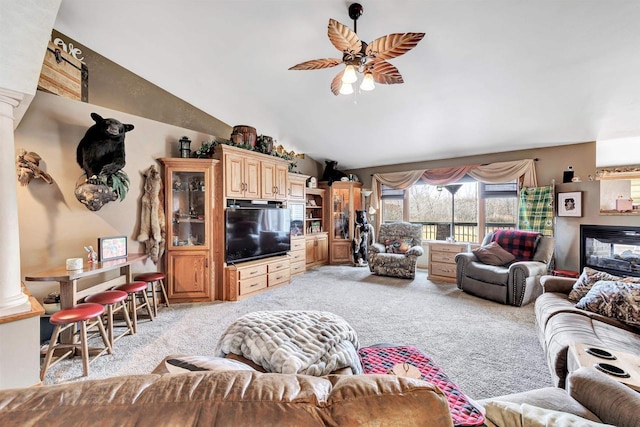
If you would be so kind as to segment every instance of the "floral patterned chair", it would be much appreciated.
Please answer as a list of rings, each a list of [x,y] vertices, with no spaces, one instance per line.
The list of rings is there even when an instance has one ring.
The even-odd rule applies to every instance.
[[[371,272],[380,275],[412,279],[415,278],[416,265],[418,257],[422,255],[424,251],[421,245],[421,239],[422,229],[421,225],[402,222],[395,223],[386,223],[381,225],[378,235],[378,242],[374,243],[369,249],[368,263]]]

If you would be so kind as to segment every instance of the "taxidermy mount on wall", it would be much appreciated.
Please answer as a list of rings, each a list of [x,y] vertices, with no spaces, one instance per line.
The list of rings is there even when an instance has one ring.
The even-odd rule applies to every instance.
[[[322,178],[319,180],[328,182],[328,186],[331,186],[334,181],[340,181],[343,177],[347,177],[347,174],[337,169],[338,161],[327,160],[329,161],[325,161],[326,166],[325,167]]]
[[[84,171],[84,179],[76,187],[75,194],[77,199],[91,210],[96,211],[109,202],[118,199],[122,201],[125,197],[129,187],[129,179],[126,173],[122,170],[125,165],[125,133],[134,129],[133,124],[124,124],[116,119],[110,118],[105,119],[96,113],[91,113],[91,117],[96,122],[87,131],[78,145],[76,154],[78,163]]]
[[[41,158],[36,152],[28,152],[24,149],[20,149],[16,160],[16,164],[18,180],[23,187],[29,184],[33,178],[42,178],[47,184],[52,184],[53,180],[51,176],[42,170],[39,165]]]

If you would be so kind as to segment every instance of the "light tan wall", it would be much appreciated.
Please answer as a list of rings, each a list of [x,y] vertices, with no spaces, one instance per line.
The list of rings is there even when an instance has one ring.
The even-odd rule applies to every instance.
[[[595,176],[595,142],[584,143],[535,149],[512,151],[489,154],[447,159],[426,161],[350,170],[345,172],[357,174],[366,189],[371,186],[371,174],[423,169],[457,166],[475,164],[484,164],[507,161],[537,158],[536,167],[537,178],[540,185],[549,184],[553,178],[558,183],[562,183],[562,173],[568,166],[572,165],[575,173],[585,181],[590,174]]]
[[[580,224],[605,225],[640,225],[640,220],[637,216],[609,215],[601,215],[599,207],[600,197],[600,183],[596,181],[588,182],[588,175],[595,176],[596,152],[596,142],[588,142],[579,144],[491,154],[450,159],[419,162],[406,164],[351,170],[346,172],[357,174],[366,188],[371,186],[371,174],[409,170],[456,166],[468,164],[481,164],[530,158],[537,158],[536,171],[539,185],[548,185],[554,178],[556,182],[556,192],[583,191],[583,217],[556,217],[556,268],[579,271],[580,262]],[[562,173],[569,165],[573,166],[576,175],[580,176],[583,182],[562,184]]]
[[[184,135],[193,140],[192,149],[197,149],[203,141],[210,140],[214,136],[101,107],[76,101],[38,91],[33,102],[15,133],[15,151],[21,148],[38,153],[42,158],[40,166],[53,177],[54,183],[49,185],[40,180],[35,180],[25,187],[18,186],[18,198],[21,262],[21,276],[64,264],[66,258],[86,256],[83,246],[90,245],[96,246],[98,237],[124,235],[128,238],[129,253],[144,252],[143,246],[134,240],[139,230],[140,202],[143,182],[141,173],[152,164],[160,166],[155,159],[163,157],[179,157],[178,140]],[[124,201],[111,202],[95,213],[90,211],[77,201],[74,194],[76,183],[83,172],[76,162],[76,147],[88,128],[94,123],[90,116],[90,112],[96,112],[106,118],[111,117],[134,125],[135,129],[126,134],[126,165],[124,169],[130,180],[130,189]],[[299,159],[297,170],[305,174],[316,174],[320,164],[306,155],[304,159]],[[26,283],[37,299],[57,289],[57,285],[42,283]],[[133,265],[133,271],[149,271],[157,268],[150,260],[144,265]]]

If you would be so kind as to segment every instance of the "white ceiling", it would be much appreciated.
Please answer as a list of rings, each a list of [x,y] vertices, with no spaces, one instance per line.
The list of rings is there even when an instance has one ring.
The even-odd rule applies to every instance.
[[[405,84],[378,87],[372,92],[336,97],[330,91],[330,82],[340,68],[309,71],[288,71],[296,63],[318,58],[342,57],[327,38],[327,24],[331,17],[353,29],[347,10],[350,0],[241,0],[219,1],[190,0],[63,0],[54,28],[232,126],[242,124],[254,126],[259,133],[273,136],[288,149],[306,153],[317,160],[334,159],[345,169],[515,150],[640,135],[640,0],[450,0],[422,1],[360,0],[365,12],[358,22],[358,37],[367,42],[388,33],[426,32],[425,38],[407,55],[390,60],[402,73]]]

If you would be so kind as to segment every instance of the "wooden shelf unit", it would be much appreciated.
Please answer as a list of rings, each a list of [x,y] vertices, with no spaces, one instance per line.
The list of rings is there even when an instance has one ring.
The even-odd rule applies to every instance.
[[[215,258],[213,248],[214,235],[215,201],[214,195],[216,168],[219,161],[211,159],[179,158],[163,158],[159,161],[164,165],[165,197],[165,212],[167,228],[166,251],[167,293],[171,302],[185,302],[210,301],[214,299],[214,285],[216,277],[214,265]]]
[[[328,232],[329,246],[329,264],[353,264],[352,241],[355,230],[355,210],[361,210],[362,202],[361,191],[362,183],[355,181],[338,181],[329,186],[324,181],[318,185],[327,191],[324,203],[324,214],[326,231]]]

